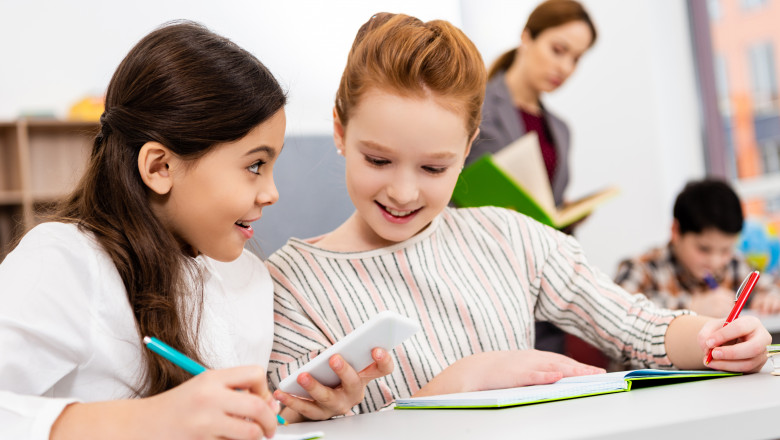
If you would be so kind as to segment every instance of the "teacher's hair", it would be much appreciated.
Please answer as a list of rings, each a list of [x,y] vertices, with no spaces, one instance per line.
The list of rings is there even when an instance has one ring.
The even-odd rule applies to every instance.
[[[483,61],[473,42],[460,30],[447,21],[437,20],[425,22],[405,14],[378,13],[361,26],[352,45],[336,96],[335,108],[341,123],[347,125],[352,111],[358,104],[361,98],[368,90],[376,89],[405,96],[425,97],[432,94],[443,103],[466,116],[466,125],[469,137],[477,130],[481,117],[481,108],[485,93],[486,75]]]
[[[258,59],[232,42],[196,23],[179,21],[166,24],[142,38],[120,63],[108,86],[101,129],[94,142],[88,166],[76,189],[54,210],[54,220],[75,223],[82,229],[91,232],[113,262],[125,287],[140,338],[145,335],[156,336],[190,357],[202,362],[196,342],[202,307],[203,283],[196,261],[183,250],[183,240],[165,227],[151,210],[147,188],[141,178],[137,162],[140,148],[147,142],[159,142],[184,160],[194,161],[208,153],[217,144],[238,140],[284,107],[287,97],[274,77]],[[135,389],[139,396],[154,395],[182,383],[189,375],[162,358],[143,349],[144,376]],[[186,298],[195,295],[197,308],[185,310]]]
[[[528,17],[524,30],[529,32],[532,39],[536,39],[543,31],[575,21],[582,21],[589,27],[592,35],[590,46],[595,43],[597,36],[596,27],[589,14],[581,4],[574,0],[546,0],[537,6]],[[517,51],[517,47],[504,53],[495,60],[489,69],[488,77],[491,78],[500,72],[507,70],[514,61]]]

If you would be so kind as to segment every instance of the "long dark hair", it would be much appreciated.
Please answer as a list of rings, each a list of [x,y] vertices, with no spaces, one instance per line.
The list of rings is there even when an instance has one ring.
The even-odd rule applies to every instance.
[[[286,96],[274,77],[258,59],[229,40],[213,33],[197,23],[180,21],[166,24],[149,34],[133,47],[114,73],[107,90],[105,109],[85,174],[74,191],[55,211],[55,220],[74,223],[93,234],[113,261],[124,284],[140,337],[147,335],[157,336],[193,359],[200,360],[197,343],[197,333],[202,302],[203,286],[195,261],[183,252],[177,239],[152,212],[147,196],[147,189],[140,176],[137,163],[140,148],[148,141],[159,142],[185,160],[195,160],[203,156],[216,144],[238,140],[285,106]],[[190,375],[143,349],[145,369],[144,377],[136,391],[141,396],[153,395],[183,383]],[[194,296],[197,309],[186,307]]]
[[[589,14],[581,4],[574,0],[546,0],[537,6],[529,16],[524,29],[528,31],[532,39],[536,39],[544,30],[566,24],[573,21],[583,21],[590,29],[592,35],[591,46],[595,43],[597,36],[596,27]],[[504,53],[495,60],[488,71],[488,78],[492,78],[497,74],[508,69],[514,61],[516,55],[517,49],[515,48]]]

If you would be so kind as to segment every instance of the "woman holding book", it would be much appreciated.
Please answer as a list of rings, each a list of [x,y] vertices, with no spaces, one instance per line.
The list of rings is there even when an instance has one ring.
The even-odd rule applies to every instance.
[[[495,153],[528,132],[536,132],[539,138],[541,150],[552,188],[556,205],[563,205],[563,195],[569,180],[568,160],[570,143],[570,134],[567,124],[545,108],[541,101],[541,94],[557,90],[573,74],[582,55],[594,44],[597,35],[595,26],[587,12],[581,4],[573,0],[547,0],[536,7],[530,15],[521,36],[521,45],[500,56],[489,69],[480,133],[467,159],[468,163],[487,153]]]
[[[539,5],[532,11],[522,32],[520,45],[500,56],[489,69],[485,100],[482,107],[483,118],[480,125],[480,132],[467,159],[467,164],[488,153],[493,154],[529,132],[536,132],[556,207],[564,204],[564,195],[569,179],[570,131],[566,123],[544,107],[541,101],[542,94],[556,90],[573,74],[581,57],[595,42],[597,35],[595,26],[588,13],[581,4],[573,0],[547,0]],[[562,353],[566,351],[564,333],[550,323],[540,322],[536,325],[537,335],[536,348]],[[566,233],[572,233],[578,222],[563,229]],[[588,356],[598,359],[598,353]],[[606,364],[603,359],[596,363]]]

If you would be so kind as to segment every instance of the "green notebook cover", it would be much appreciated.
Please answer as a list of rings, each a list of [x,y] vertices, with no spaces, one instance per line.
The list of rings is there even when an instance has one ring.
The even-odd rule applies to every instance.
[[[556,225],[549,214],[543,210],[533,197],[492,161],[492,156],[488,154],[483,156],[465,168],[461,173],[453,193],[452,200],[457,206],[464,207],[495,206],[511,209],[524,214],[540,222],[553,227],[559,228],[566,225]]]
[[[567,377],[552,384],[528,386],[508,389],[492,390],[402,399],[396,401],[396,409],[436,409],[459,408],[501,408],[598,395],[630,391],[632,387],[661,385],[713,378],[739,375],[742,374],[709,370],[669,370],[643,369],[574,377]]]

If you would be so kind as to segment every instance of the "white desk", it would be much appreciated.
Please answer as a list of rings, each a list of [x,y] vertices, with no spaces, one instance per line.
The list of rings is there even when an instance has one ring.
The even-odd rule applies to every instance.
[[[503,409],[475,410],[391,410],[319,422],[302,423],[281,428],[280,432],[289,433],[322,430],[326,440],[346,440],[487,439],[511,438],[582,439],[657,439],[661,438],[722,439],[757,439],[780,438],[780,376],[771,376],[767,366],[762,373],[640,389],[627,392]]]

